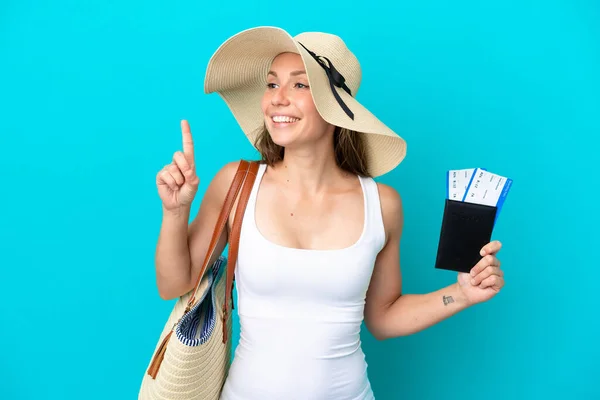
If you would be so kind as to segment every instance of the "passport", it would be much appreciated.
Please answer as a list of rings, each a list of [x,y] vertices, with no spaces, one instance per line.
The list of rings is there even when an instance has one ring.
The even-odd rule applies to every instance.
[[[467,169],[449,170],[446,174],[446,196],[442,218],[435,264],[435,268],[468,273],[471,269],[481,258],[480,252],[481,248],[491,241],[492,234],[500,211],[512,186],[512,179],[491,172],[484,168],[469,168]]]

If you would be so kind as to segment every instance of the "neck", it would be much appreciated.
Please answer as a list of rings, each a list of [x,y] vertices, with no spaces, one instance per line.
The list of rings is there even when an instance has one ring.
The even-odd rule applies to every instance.
[[[321,193],[344,173],[336,164],[332,137],[329,137],[326,143],[316,144],[307,148],[286,148],[283,161],[277,164],[275,168],[283,181],[288,188],[306,194],[313,195]]]

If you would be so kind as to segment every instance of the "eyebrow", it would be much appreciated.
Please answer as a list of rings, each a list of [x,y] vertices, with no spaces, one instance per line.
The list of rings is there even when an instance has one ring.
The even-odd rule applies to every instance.
[[[295,70],[297,71],[293,71],[289,74],[292,76],[296,76],[306,74],[306,71],[302,70]],[[270,71],[269,70],[268,75],[273,75],[271,76],[277,77],[277,76],[276,72],[272,71]]]

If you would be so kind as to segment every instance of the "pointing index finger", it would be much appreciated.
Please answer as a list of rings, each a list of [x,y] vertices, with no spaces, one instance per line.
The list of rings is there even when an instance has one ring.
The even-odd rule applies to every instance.
[[[183,148],[183,152],[186,158],[190,164],[194,164],[194,148],[193,141],[189,124],[186,120],[182,120],[181,125],[182,134]]]

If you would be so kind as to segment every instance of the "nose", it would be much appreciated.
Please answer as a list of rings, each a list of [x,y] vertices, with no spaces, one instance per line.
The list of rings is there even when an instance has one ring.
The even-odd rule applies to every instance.
[[[280,87],[278,88],[273,90],[271,100],[271,104],[274,106],[286,106],[290,104],[289,97],[288,99],[288,94],[285,87]]]

